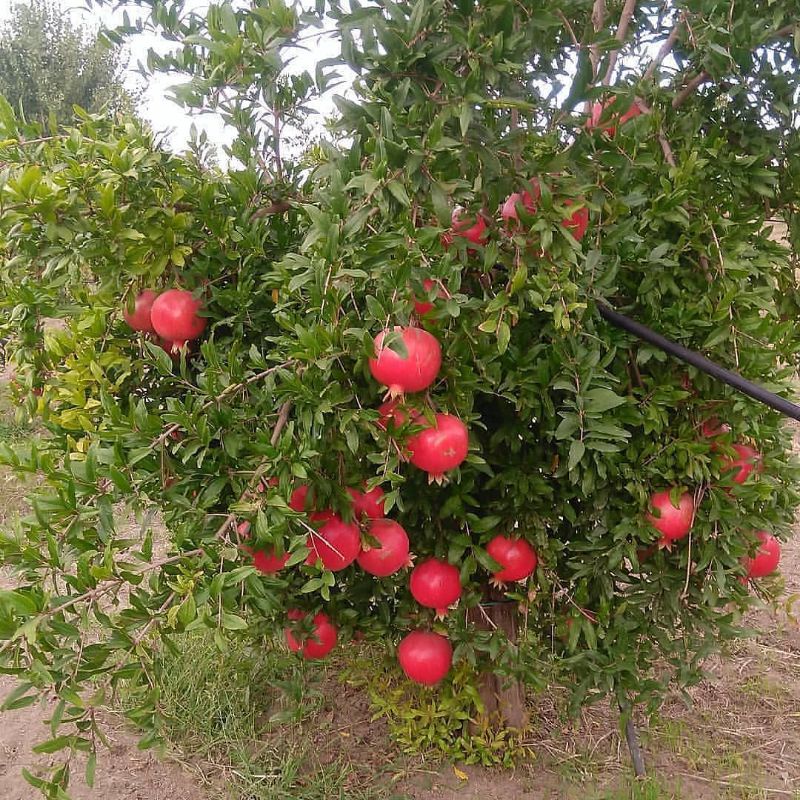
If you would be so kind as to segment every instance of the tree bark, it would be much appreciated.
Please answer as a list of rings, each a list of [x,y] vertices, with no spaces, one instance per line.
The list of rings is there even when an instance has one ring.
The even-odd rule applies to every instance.
[[[523,729],[528,723],[525,688],[521,681],[502,677],[486,671],[480,678],[479,693],[484,706],[484,713],[472,728],[479,728],[486,725],[496,728]],[[512,643],[516,643],[518,636],[518,612],[516,604],[506,602],[504,593],[489,586],[484,595],[487,605],[477,608],[469,609],[468,618],[477,629],[502,631]]]

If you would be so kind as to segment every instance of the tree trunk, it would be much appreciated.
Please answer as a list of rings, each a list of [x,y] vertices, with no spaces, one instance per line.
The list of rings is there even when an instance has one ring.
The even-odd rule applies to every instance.
[[[528,717],[524,684],[520,681],[502,677],[486,671],[480,678],[479,692],[484,706],[484,714],[473,727],[480,727],[485,724],[494,727],[522,729],[527,725]],[[485,630],[501,630],[511,642],[516,642],[518,633],[518,612],[516,604],[505,602],[505,594],[490,586],[484,594],[487,605],[469,610],[468,618],[475,627]]]

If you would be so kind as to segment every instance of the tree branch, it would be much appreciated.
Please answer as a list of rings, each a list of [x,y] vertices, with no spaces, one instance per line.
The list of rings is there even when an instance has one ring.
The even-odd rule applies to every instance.
[[[616,34],[616,38],[620,46],[609,53],[609,60],[605,75],[602,82],[605,86],[609,85],[623,43],[627,35],[628,29],[636,9],[637,0],[626,0],[625,4],[622,11]]]
[[[679,108],[696,90],[700,85],[711,77],[707,71],[703,70],[691,79],[672,101],[673,110]]]
[[[606,15],[606,4],[605,0],[595,0],[591,17],[595,34],[604,28]],[[592,73],[593,81],[596,77],[599,69],[600,56],[598,44],[592,44],[590,47],[590,59],[592,66]]]
[[[651,62],[643,76],[643,80],[650,80],[654,75],[656,70],[673,48],[680,34],[680,32],[685,22],[685,14],[681,14],[680,18],[673,28],[654,59]]]

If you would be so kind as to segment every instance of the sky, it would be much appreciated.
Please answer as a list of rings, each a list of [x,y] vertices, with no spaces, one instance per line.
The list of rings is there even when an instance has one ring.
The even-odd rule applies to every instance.
[[[194,115],[168,98],[169,88],[179,82],[179,76],[159,74],[149,77],[145,83],[137,71],[138,62],[145,62],[148,50],[152,47],[160,52],[169,45],[154,34],[146,33],[129,38],[124,50],[129,65],[125,75],[126,85],[133,89],[144,89],[143,102],[138,111],[173,150],[182,151],[190,139],[190,130],[193,123],[200,131],[206,131],[210,141],[218,145],[228,144],[233,138],[233,132],[225,127],[221,119],[215,114]],[[108,9],[87,10],[83,0],[53,0],[75,24],[97,29],[103,25],[113,26],[122,22],[122,12],[113,12]],[[298,52],[293,71],[312,70],[316,61],[337,54],[337,44],[323,32],[318,39],[309,40],[308,51]],[[9,17],[12,6],[28,0],[0,0],[0,23]],[[331,98],[326,97],[316,105],[321,114],[329,114],[333,107]],[[187,9],[202,10],[208,7],[207,0],[188,0]],[[129,12],[132,20],[140,13],[132,5]],[[221,163],[227,162],[221,152]]]

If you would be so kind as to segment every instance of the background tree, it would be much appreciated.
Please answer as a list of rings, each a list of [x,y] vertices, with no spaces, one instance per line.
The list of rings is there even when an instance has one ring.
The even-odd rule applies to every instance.
[[[150,57],[150,67],[189,74],[179,97],[194,108],[219,107],[239,132],[236,169],[224,176],[158,150],[139,128],[89,117],[60,140],[26,143],[7,108],[3,114],[0,302],[24,404],[41,416],[51,436],[37,446],[2,453],[3,461],[46,478],[30,519],[1,541],[5,559],[21,571],[21,587],[0,597],[1,664],[24,680],[11,703],[33,702],[40,691],[57,695],[75,732],[46,746],[91,749],[94,720],[87,682],[147,681],[160,662],[152,640],[208,627],[221,649],[230,634],[271,642],[285,628],[289,645],[345,643],[359,630],[418,678],[444,677],[439,696],[459,706],[449,735],[472,746],[469,718],[522,722],[523,684],[563,683],[574,708],[608,698],[628,712],[635,703],[656,708],[668,687],[698,681],[703,658],[740,633],[738,620],[756,592],[770,598],[781,583],[748,581],[760,530],[784,537],[799,503],[789,435],[780,416],[609,326],[596,311],[604,301],[788,397],[796,375],[798,291],[791,254],[767,235],[775,214],[795,224],[798,60],[793,40],[800,4],[558,2],[508,0],[322,4],[310,15],[277,2],[213,3],[202,14],[153,0],[149,23],[177,45],[170,54]],[[378,488],[385,492],[383,512],[405,528],[418,564],[437,558],[446,584],[461,584],[459,606],[438,619],[436,598],[416,589],[404,568],[380,579],[363,566],[380,530],[359,515],[352,496]],[[284,114],[299,114],[343,64],[356,72],[355,98],[338,98],[337,136],[295,161],[280,150]],[[439,341],[443,360],[431,383],[411,386],[398,415],[381,404],[392,379],[376,380],[374,336],[396,325],[417,332],[388,340],[401,358],[418,339]],[[286,68],[326,12],[336,27],[342,55],[297,78]],[[120,536],[112,511],[122,499],[140,511],[157,506],[170,531],[168,543]],[[535,572],[498,590],[488,580],[499,571],[497,537],[521,539],[539,556]],[[444,481],[415,436],[457,417],[469,428],[469,452],[457,438],[440,455],[451,458]],[[439,634],[430,672],[419,673],[396,643],[415,632]],[[146,288],[186,307],[185,326],[161,325],[169,314],[142,312]],[[149,694],[133,716],[152,725],[157,700]],[[42,313],[64,319],[64,329],[42,330]],[[126,326],[138,295],[142,317]]]
[[[112,110],[132,112],[135,102],[134,97],[123,87],[122,74],[124,68],[122,48],[112,47],[95,32],[73,25],[68,14],[53,0],[26,0],[12,5],[10,18],[0,26],[0,93],[6,97],[16,111],[22,112],[28,120],[48,121],[52,117],[60,124],[73,120],[73,104],[95,112],[104,106]]]

